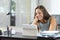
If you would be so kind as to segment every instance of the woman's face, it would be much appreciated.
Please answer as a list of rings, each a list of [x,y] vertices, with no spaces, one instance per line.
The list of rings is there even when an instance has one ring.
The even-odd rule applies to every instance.
[[[43,13],[40,9],[36,9],[36,15],[38,19],[38,20],[42,20],[43,18]]]

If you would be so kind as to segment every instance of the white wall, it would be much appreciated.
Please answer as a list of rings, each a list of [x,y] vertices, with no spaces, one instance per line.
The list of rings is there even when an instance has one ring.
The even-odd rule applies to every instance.
[[[51,0],[51,10],[52,14],[60,15],[60,0]]]
[[[22,27],[20,26],[23,24],[25,24],[30,22],[30,12],[31,14],[30,9],[30,2],[31,4],[30,0],[17,0],[19,1],[16,0],[17,4],[16,2],[16,26]]]
[[[31,0],[31,23],[33,21],[34,17],[35,9],[38,4],[38,0]]]
[[[9,0],[0,0],[0,26],[5,26],[9,25],[10,21],[10,17],[7,15],[5,15],[9,12],[9,8],[10,4],[9,6],[10,2]]]
[[[52,15],[60,15],[60,0],[40,0],[40,5],[44,5],[48,12]]]

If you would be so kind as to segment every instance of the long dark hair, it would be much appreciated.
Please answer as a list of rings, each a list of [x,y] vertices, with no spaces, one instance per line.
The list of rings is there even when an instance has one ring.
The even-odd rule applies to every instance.
[[[41,6],[37,6],[35,9],[35,12],[34,19],[36,15],[36,9],[40,9],[43,13],[43,19],[48,20],[49,18],[50,17],[51,17],[47,11],[44,6],[40,5]]]

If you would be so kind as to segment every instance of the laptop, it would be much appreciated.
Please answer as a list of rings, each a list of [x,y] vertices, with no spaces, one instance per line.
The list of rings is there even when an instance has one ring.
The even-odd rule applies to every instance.
[[[23,31],[22,35],[31,36],[37,36],[37,27],[31,24],[23,24],[22,27],[23,27]]]
[[[37,26],[30,24],[24,24],[22,25],[23,29],[33,29],[31,30],[37,29]]]

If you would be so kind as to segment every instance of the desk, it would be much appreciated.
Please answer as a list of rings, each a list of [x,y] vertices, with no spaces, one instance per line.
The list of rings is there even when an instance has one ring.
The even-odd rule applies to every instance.
[[[58,35],[54,37],[47,37],[35,36],[30,36],[22,35],[19,33],[14,34],[16,35],[9,35],[11,36],[5,35],[0,35],[0,40],[60,40],[60,36]]]
[[[44,38],[46,37],[42,37],[30,36],[23,36],[25,37],[22,36],[18,38],[19,37],[10,37],[0,36],[0,40],[60,40],[60,37],[56,38],[50,37]]]
[[[16,35],[8,35],[10,36],[6,35],[0,35],[0,40],[37,40],[37,36],[28,36],[22,35],[19,33],[14,34]]]
[[[37,40],[37,37],[33,36],[34,37],[30,36],[22,36],[18,38],[19,37],[10,37],[4,36],[0,36],[0,40]]]
[[[36,39],[41,40],[60,40],[60,37],[55,38],[53,37],[46,37],[48,38],[44,37],[39,37]]]
[[[60,40],[60,34],[56,34],[58,35],[50,36],[38,36],[37,39],[40,40]]]
[[[36,39],[41,40],[56,40],[52,37],[46,37],[48,38],[44,37],[39,37]]]

